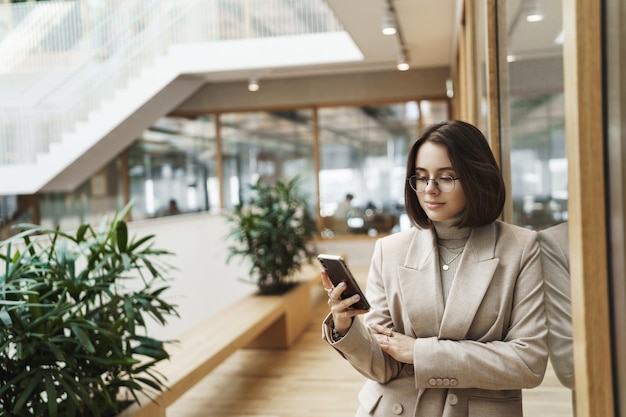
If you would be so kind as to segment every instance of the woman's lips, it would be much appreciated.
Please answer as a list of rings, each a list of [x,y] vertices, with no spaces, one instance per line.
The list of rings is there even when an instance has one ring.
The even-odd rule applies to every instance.
[[[424,201],[425,204],[428,209],[435,210],[443,206],[444,204],[445,203],[430,201]]]

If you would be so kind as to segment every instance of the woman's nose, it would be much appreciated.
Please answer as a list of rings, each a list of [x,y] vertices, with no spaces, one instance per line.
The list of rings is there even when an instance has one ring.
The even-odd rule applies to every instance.
[[[435,179],[429,179],[427,182],[427,184],[425,190],[426,193],[433,194],[439,192],[439,190]]]

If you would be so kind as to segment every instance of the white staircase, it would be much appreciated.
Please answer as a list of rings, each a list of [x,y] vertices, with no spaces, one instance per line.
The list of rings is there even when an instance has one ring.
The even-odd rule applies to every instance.
[[[100,13],[106,21],[91,23],[89,30],[80,22],[85,35],[67,54],[73,57],[88,54],[86,58],[77,68],[70,70],[51,69],[50,73],[60,73],[61,85],[48,87],[44,99],[40,94],[35,98],[21,97],[13,91],[13,102],[19,102],[19,108],[9,108],[0,101],[0,195],[29,194],[46,191],[71,191],[100,169],[141,135],[143,131],[159,118],[172,110],[204,84],[203,73],[254,66],[269,67],[323,63],[362,59],[360,52],[329,11],[323,8],[323,0],[293,0],[287,10],[292,18],[288,33],[263,33],[251,26],[251,22],[235,22],[239,25],[247,25],[246,29],[233,28],[233,19],[221,19],[225,13],[239,13],[244,6],[248,12],[260,13],[254,20],[264,16],[286,22],[290,20],[272,10],[286,5],[282,0],[188,0],[181,2],[174,0],[104,0],[110,10]],[[107,39],[94,47],[95,40],[111,27],[123,29],[123,39]],[[19,57],[0,68],[0,76],[19,67],[19,62],[32,62],[32,57]],[[292,29],[301,15],[315,18],[315,28]],[[77,13],[61,15],[63,1],[58,3],[58,24],[62,25],[64,16],[76,17]],[[277,28],[270,21],[259,28]],[[79,4],[85,8],[90,2],[80,0]],[[238,31],[246,34],[238,37],[231,34]],[[24,72],[16,74],[18,78],[30,75]],[[296,8],[301,6],[307,8],[307,14]],[[137,35],[131,31],[140,24]],[[221,27],[224,20],[232,26]],[[4,48],[15,48],[9,42]],[[41,76],[39,80],[56,78]],[[124,21],[129,16],[135,20]],[[129,33],[136,38],[128,39]]]

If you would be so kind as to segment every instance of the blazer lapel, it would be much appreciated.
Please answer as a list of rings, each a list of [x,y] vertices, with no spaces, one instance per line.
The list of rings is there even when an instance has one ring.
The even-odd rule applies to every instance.
[[[442,320],[444,309],[442,291],[439,274],[436,268],[436,263],[434,247],[436,246],[436,239],[433,231],[416,229],[415,235],[407,251],[407,255],[404,266],[398,266],[398,276],[400,288],[399,295],[402,299],[402,303],[406,308],[410,323],[415,337],[432,337],[438,334]]]
[[[446,304],[439,335],[439,339],[446,339],[459,340],[465,338],[478,309],[491,282],[499,261],[495,256],[496,226],[492,224],[474,229],[469,237],[466,248],[460,260],[457,274],[453,282]]]

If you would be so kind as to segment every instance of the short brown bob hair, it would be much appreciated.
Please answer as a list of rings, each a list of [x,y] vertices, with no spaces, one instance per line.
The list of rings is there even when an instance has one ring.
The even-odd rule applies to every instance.
[[[480,130],[471,124],[462,121],[454,120],[434,124],[427,127],[410,149],[408,156],[405,186],[405,206],[408,216],[415,225],[424,228],[432,227],[430,220],[420,205],[416,193],[409,185],[408,178],[415,174],[417,153],[424,143],[429,142],[444,146],[447,150],[452,166],[461,182],[467,201],[466,208],[460,215],[458,222],[453,226],[460,227],[476,227],[488,224],[496,220],[500,215],[504,206],[506,192],[502,175],[486,139]]]

